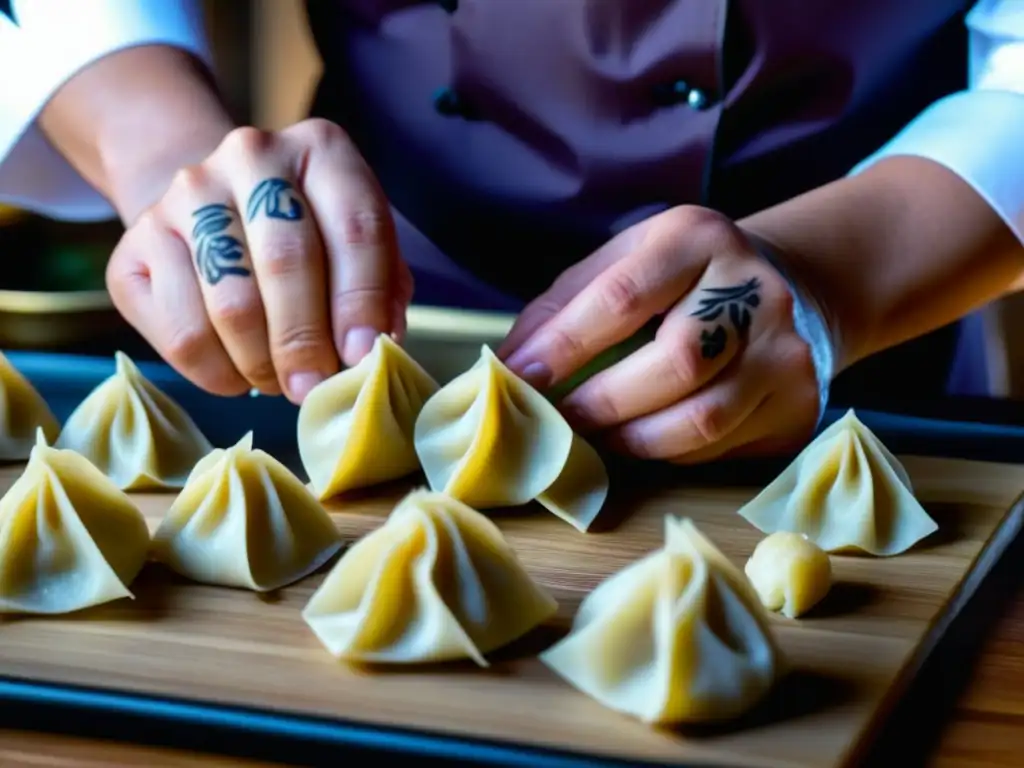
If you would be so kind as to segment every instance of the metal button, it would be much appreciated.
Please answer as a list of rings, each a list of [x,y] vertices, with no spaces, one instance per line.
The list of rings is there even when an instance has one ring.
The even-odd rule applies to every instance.
[[[450,14],[454,14],[457,11],[459,2],[456,0],[436,0],[443,10]]]
[[[691,90],[689,84],[684,80],[680,79],[669,83],[661,83],[654,87],[654,98],[657,103],[662,106],[672,106],[686,101]]]
[[[695,88],[690,90],[686,97],[686,101],[689,107],[697,111],[702,110],[708,106],[709,100],[706,94],[699,89]]]

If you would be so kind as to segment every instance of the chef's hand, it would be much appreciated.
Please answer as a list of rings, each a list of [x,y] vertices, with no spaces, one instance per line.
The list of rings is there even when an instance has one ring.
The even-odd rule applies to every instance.
[[[810,435],[818,418],[819,394],[810,349],[793,328],[792,297],[785,279],[759,255],[743,231],[725,217],[707,209],[685,206],[657,215],[621,233],[588,258],[563,273],[548,291],[525,308],[499,352],[512,369],[543,389],[564,380],[604,350],[630,337],[655,317],[663,317],[654,340],[579,386],[559,406],[581,432],[603,431],[612,446],[638,457],[685,463],[703,462],[722,457],[771,453],[792,448]]]
[[[162,200],[139,217],[127,231],[109,261],[107,285],[117,309],[175,369],[201,387],[216,394],[235,395],[256,388],[267,394],[283,394],[298,404],[315,384],[339,370],[339,361],[352,366],[368,352],[379,332],[404,333],[404,314],[412,293],[412,278],[399,256],[389,205],[374,176],[343,130],[327,120],[311,119],[274,134],[247,127],[233,130],[203,163],[180,170]]]

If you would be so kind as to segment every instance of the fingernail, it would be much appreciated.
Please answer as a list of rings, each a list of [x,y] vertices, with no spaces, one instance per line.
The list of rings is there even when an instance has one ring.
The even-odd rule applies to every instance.
[[[345,364],[349,366],[354,366],[368,354],[379,336],[379,332],[375,328],[362,326],[350,329],[346,334],[343,349],[343,356]]]
[[[522,370],[520,375],[523,380],[535,387],[541,389],[547,387],[551,381],[552,377],[552,373],[546,364],[539,362],[534,362],[526,365]]]
[[[289,375],[288,382],[288,387],[290,398],[301,403],[312,389],[324,380],[323,376],[316,372],[300,372]]]

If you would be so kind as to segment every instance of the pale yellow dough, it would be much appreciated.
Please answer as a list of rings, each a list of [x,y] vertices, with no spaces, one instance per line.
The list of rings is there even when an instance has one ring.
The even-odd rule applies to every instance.
[[[557,602],[527,574],[497,527],[479,512],[443,494],[420,490],[405,496],[382,526],[356,543],[342,557],[304,608],[303,617],[332,655],[350,662],[399,664],[437,662],[469,658],[481,666],[489,666],[483,655],[519,638],[555,614]]]
[[[764,533],[787,531],[804,534],[826,552],[857,550],[877,556],[889,556],[902,553],[939,528],[914,496],[909,477],[899,461],[857,417],[852,409],[847,414],[821,433],[776,480],[738,512]]]
[[[197,461],[214,448],[184,410],[145,378],[133,362],[124,353],[116,352],[116,372],[93,390],[68,418],[57,441],[57,447],[76,451],[88,459],[124,490],[176,489],[183,487],[190,471]]]
[[[569,683],[606,706],[649,723],[663,725],[732,719],[746,712],[766,695],[781,672],[782,659],[770,631],[768,615],[745,576],[688,520],[666,517],[665,547],[632,564],[600,584],[581,604],[569,635],[540,656],[543,662]]]
[[[795,618],[807,612],[822,600],[831,588],[832,580],[831,562],[827,553],[802,534],[780,531],[767,536],[756,547],[745,567],[745,573],[767,609],[779,612],[790,618]]]
[[[37,441],[24,472],[0,500],[0,613],[62,614],[132,596],[129,587],[145,563],[151,539],[146,521],[131,499],[87,460],[75,452],[48,447],[43,429],[37,430]]]
[[[302,463],[319,498],[326,499],[343,492],[401,478],[420,469],[413,443],[414,423],[426,400],[440,388],[437,382],[397,344],[388,335],[380,335],[368,355],[354,367],[340,372],[317,386],[308,394],[300,409],[298,424],[298,445]]]
[[[582,532],[587,530],[600,511],[608,494],[608,474],[597,452],[573,431],[557,409],[542,395],[511,372],[485,345],[478,362],[428,400],[415,424],[415,446],[430,486],[479,509],[519,505],[535,500]]]
[[[341,548],[341,538],[329,514],[296,476],[269,454],[252,448],[251,431],[230,449],[216,449],[197,464],[154,536],[154,557],[182,575],[199,582],[250,589],[262,592],[280,588],[307,576],[329,560]]]
[[[31,384],[10,362],[7,357],[0,353],[0,461],[20,461],[28,458],[35,443],[37,429],[41,428],[48,442],[56,440],[60,430],[59,424],[44,400]]]

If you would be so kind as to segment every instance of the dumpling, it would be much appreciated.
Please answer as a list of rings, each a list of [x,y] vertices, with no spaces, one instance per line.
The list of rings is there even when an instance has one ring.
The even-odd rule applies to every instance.
[[[420,468],[413,444],[413,432],[415,421],[426,400],[440,387],[407,353],[386,334],[381,334],[369,354],[358,364],[331,377],[311,390],[300,408],[298,424],[298,445],[301,459],[314,490],[322,501],[346,491],[401,478]]]
[[[781,657],[770,631],[768,616],[744,575],[688,521],[666,517],[665,547],[645,557],[602,582],[581,604],[569,635],[541,655],[541,660],[563,679],[606,706],[652,724],[674,724],[731,719],[744,713],[766,695],[781,672]]]
[[[0,353],[0,461],[20,461],[28,458],[35,442],[37,429],[42,429],[48,442],[56,440],[60,430],[59,424],[44,400],[31,384],[10,362],[4,355]]]
[[[128,496],[86,459],[74,452],[49,447],[41,427],[24,472],[0,500],[0,613],[61,614],[132,596],[129,587],[146,562],[151,537],[144,517]]]
[[[795,618],[807,612],[822,600],[830,590],[832,583],[831,561],[828,554],[802,534],[779,531],[768,536],[758,543],[745,566],[744,571],[760,598],[762,603],[768,610],[781,612],[787,618]]]
[[[230,449],[216,449],[198,463],[154,535],[154,557],[182,575],[199,582],[245,588],[261,592],[277,589],[307,576],[329,560],[341,548],[341,538],[331,518],[302,482],[277,460],[261,450],[253,450],[251,431]]]
[[[608,493],[608,474],[597,452],[576,433],[547,399],[509,370],[485,345],[478,363],[437,392],[424,406],[415,425],[415,448],[430,486],[479,509],[521,505],[534,499],[579,530],[586,531],[601,510]]]
[[[116,372],[92,391],[68,418],[57,442],[57,447],[76,451],[88,459],[124,490],[173,489],[182,488],[189,473],[199,459],[211,451],[213,447],[184,410],[143,376],[134,363],[124,353],[116,352]]]
[[[902,553],[939,528],[914,496],[909,476],[897,459],[857,417],[851,409],[807,446],[781,475],[740,510],[739,514],[763,532],[787,531],[804,534],[826,552],[858,550],[877,556],[889,556]]]
[[[305,607],[303,617],[332,655],[351,662],[396,664],[437,662],[468,658],[486,668],[485,654],[521,637],[556,613],[558,603],[528,575],[496,526],[483,515],[460,502],[442,494],[421,490],[412,492],[398,504],[383,526],[364,537],[346,552]]]

